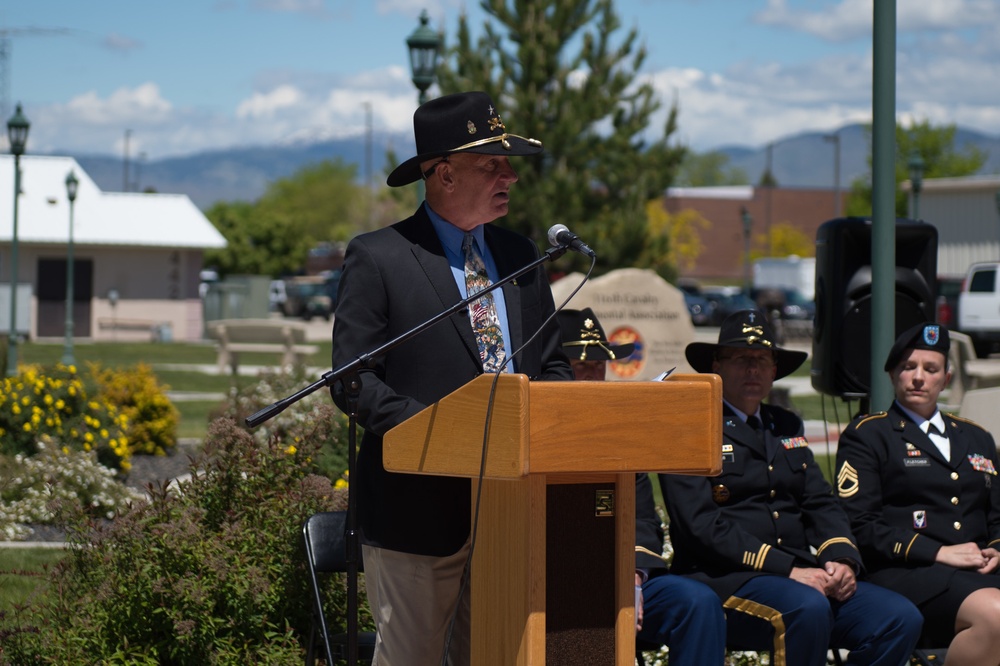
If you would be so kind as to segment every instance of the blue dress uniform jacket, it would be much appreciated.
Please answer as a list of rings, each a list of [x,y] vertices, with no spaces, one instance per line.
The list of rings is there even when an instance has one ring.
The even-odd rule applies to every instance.
[[[461,311],[393,349],[361,371],[359,423],[365,428],[351,490],[358,492],[358,515],[362,543],[407,553],[440,557],[456,553],[468,539],[471,522],[471,483],[469,479],[386,472],[382,459],[382,438],[387,431],[484,373],[478,348],[466,311]],[[337,368],[414,328],[462,299],[445,253],[423,206],[412,217],[386,228],[355,237],[347,248],[333,331],[332,368]],[[572,380],[573,372],[561,349],[559,329],[554,320],[542,327],[555,308],[545,272],[540,268],[502,286],[511,338],[507,347],[510,353],[521,350],[516,357],[517,370],[533,379]],[[507,276],[538,258],[540,252],[531,240],[490,223],[484,228],[485,238],[501,276]],[[347,401],[339,387],[334,387],[334,400],[344,410]],[[541,329],[541,334],[522,349],[522,345]]]
[[[849,521],[817,465],[805,439],[802,419],[777,406],[761,405],[763,432],[754,431],[725,405],[723,420],[723,470],[718,477],[659,475],[670,518],[670,534],[675,551],[671,570],[709,584],[724,601],[749,579],[762,573],[788,576],[794,566],[821,567],[828,561],[844,561],[860,572],[861,559],[850,530]]]
[[[1000,547],[1000,484],[997,452],[993,437],[978,425],[951,414],[942,414],[952,452],[947,461],[927,435],[894,404],[890,411],[855,419],[841,436],[837,456],[837,493],[849,516],[865,562],[875,581],[891,586],[896,572],[932,565],[940,546],[972,542],[982,547]],[[907,595],[918,604],[943,592],[956,569],[935,566],[936,575],[921,575],[919,587],[907,590]]]

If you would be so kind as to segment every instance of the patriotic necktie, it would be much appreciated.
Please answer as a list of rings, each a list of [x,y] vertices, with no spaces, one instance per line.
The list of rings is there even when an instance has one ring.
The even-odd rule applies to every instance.
[[[503,337],[492,292],[489,292],[470,304],[470,318],[473,330],[477,340],[480,356],[485,372],[495,372],[505,361],[505,350]],[[475,240],[471,233],[464,236],[462,248],[465,260],[465,275],[468,295],[473,296],[491,284],[483,259],[476,247]]]

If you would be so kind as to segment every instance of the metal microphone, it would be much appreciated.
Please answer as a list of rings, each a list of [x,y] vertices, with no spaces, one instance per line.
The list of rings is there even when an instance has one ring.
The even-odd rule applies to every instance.
[[[548,239],[551,245],[555,247],[564,246],[593,258],[596,258],[596,253],[577,236],[573,233],[563,224],[555,224],[548,231]]]

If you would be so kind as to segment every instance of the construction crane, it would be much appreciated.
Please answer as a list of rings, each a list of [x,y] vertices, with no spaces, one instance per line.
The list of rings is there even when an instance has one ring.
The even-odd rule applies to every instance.
[[[28,26],[17,28],[0,28],[0,120],[5,122],[10,114],[10,79],[11,41],[12,37],[27,36],[66,35],[71,34],[72,30],[64,28],[49,28]]]

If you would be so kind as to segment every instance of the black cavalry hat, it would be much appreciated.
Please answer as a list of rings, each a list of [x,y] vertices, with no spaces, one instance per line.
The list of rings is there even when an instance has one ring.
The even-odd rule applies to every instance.
[[[543,149],[540,141],[508,133],[491,98],[486,92],[474,91],[443,96],[424,103],[414,112],[413,121],[417,155],[407,160],[394,169],[387,178],[387,184],[392,187],[407,185],[421,178],[420,164],[432,158],[458,152],[514,156],[538,154]]]
[[[950,338],[948,329],[942,326],[928,322],[924,322],[913,326],[903,333],[896,339],[889,352],[884,367],[885,372],[890,372],[899,364],[907,350],[918,349],[937,351],[943,354],[947,360],[950,347]]]
[[[767,349],[773,351],[776,362],[776,379],[784,377],[795,371],[809,357],[806,352],[784,349],[777,346],[775,332],[763,313],[757,310],[742,310],[731,314],[722,323],[717,344],[698,342],[689,343],[685,350],[685,356],[689,363],[697,372],[704,373],[712,372],[712,365],[718,349],[723,347],[737,349]]]
[[[631,343],[623,344],[614,344],[609,342],[593,311],[589,307],[582,310],[562,309],[557,314],[563,350],[571,360],[588,361],[605,361],[624,360],[633,353],[635,345]]]

